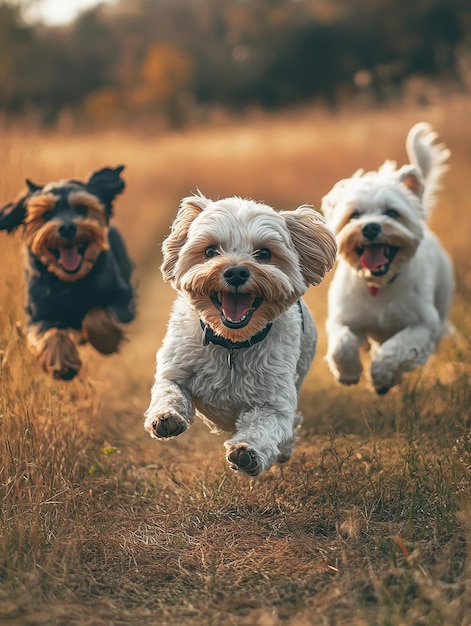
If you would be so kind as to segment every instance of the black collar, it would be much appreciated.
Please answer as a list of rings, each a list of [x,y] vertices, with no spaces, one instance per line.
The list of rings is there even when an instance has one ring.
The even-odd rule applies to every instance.
[[[263,340],[267,335],[272,327],[272,323],[270,323],[263,329],[247,340],[239,342],[233,342],[225,338],[214,333],[212,329],[200,320],[200,324],[203,330],[203,339],[204,345],[208,345],[210,343],[221,346],[231,351],[237,349],[248,348]]]

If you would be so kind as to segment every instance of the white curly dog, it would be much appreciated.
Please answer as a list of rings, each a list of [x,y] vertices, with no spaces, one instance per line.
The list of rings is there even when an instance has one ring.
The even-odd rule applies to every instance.
[[[183,199],[169,235],[163,244],[162,276],[179,292],[171,313],[166,335],[158,352],[155,377],[144,427],[154,438],[167,439],[184,433],[197,413],[213,431],[228,431],[232,436],[225,443],[227,461],[233,470],[256,476],[290,457],[301,417],[297,412],[298,393],[315,354],[317,334],[313,319],[301,298],[310,285],[318,285],[335,261],[336,249],[335,237],[325,225],[323,217],[311,207],[302,206],[293,211],[277,211],[266,205],[237,197],[211,201],[200,194]]]
[[[401,382],[403,373],[423,365],[436,349],[440,340],[449,327],[448,316],[453,294],[454,279],[451,261],[438,239],[428,228],[426,222],[432,208],[449,153],[445,146],[437,141],[437,135],[430,125],[422,122],[410,129],[406,142],[406,148],[410,163],[398,168],[394,161],[387,161],[376,171],[364,173],[361,169],[353,177],[339,181],[323,199],[322,208],[328,225],[336,234],[339,257],[328,295],[328,317],[326,327],[328,338],[327,362],[336,379],[345,385],[358,384],[362,371],[360,347],[371,348],[371,381],[376,393],[383,394]]]

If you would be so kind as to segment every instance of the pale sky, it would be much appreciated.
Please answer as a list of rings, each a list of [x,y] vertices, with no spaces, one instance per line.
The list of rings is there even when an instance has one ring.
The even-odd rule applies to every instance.
[[[40,20],[50,25],[57,25],[66,23],[72,21],[80,11],[84,10],[101,3],[111,3],[115,0],[39,0],[32,5],[32,7],[26,12],[27,18],[35,21]]]

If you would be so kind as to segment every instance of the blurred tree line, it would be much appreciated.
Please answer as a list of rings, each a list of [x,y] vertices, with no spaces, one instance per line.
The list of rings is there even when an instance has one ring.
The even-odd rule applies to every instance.
[[[31,115],[46,123],[53,122],[66,111],[80,119],[103,123],[118,119],[124,121],[158,114],[173,125],[183,124],[192,111],[218,106],[235,112],[252,107],[276,109],[319,98],[333,107],[359,90],[368,91],[377,101],[399,96],[409,77],[418,76],[463,86],[471,75],[471,3],[467,0],[277,0],[118,0],[115,4],[98,6],[81,14],[73,24],[59,27],[25,23],[23,16],[24,3],[19,0],[0,0],[0,110],[8,116]]]

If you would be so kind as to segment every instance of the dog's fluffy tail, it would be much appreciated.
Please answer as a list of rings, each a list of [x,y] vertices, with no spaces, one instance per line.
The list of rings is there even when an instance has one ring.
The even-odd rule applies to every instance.
[[[421,122],[413,126],[409,132],[406,141],[406,149],[408,157],[411,163],[419,167],[424,177],[425,187],[422,203],[427,215],[436,203],[436,195],[441,187],[440,182],[442,176],[448,168],[447,161],[451,153],[444,144],[438,141],[438,135],[429,123]]]

